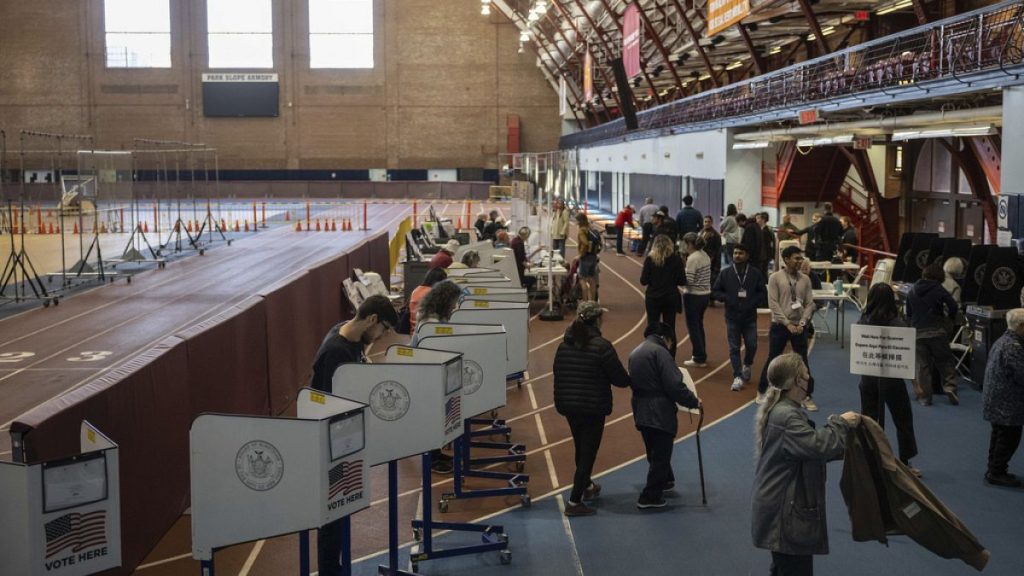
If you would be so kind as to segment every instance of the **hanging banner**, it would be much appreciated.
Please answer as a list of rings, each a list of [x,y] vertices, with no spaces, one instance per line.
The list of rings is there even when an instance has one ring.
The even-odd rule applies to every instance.
[[[627,78],[632,79],[641,73],[640,61],[641,31],[639,8],[636,3],[632,3],[627,6],[623,16],[623,47],[622,52],[625,71]]]
[[[749,0],[709,0],[707,11],[707,31],[706,36],[710,37],[740,21],[740,20],[750,14],[750,5]]]
[[[584,99],[585,102],[590,102],[593,98],[593,78],[592,73],[593,63],[591,53],[588,47],[585,53],[584,60],[583,77]]]
[[[567,93],[567,88],[566,81],[564,76],[559,76],[559,116],[565,116],[568,112]]]

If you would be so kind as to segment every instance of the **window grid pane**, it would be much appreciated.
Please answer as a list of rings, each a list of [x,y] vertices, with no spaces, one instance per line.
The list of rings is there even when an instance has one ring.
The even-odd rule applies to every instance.
[[[373,33],[373,5],[372,0],[309,0],[310,18],[310,33]]]
[[[159,32],[170,33],[170,23],[169,0],[104,0],[105,20],[105,31],[109,33],[113,32],[130,33]]]
[[[273,68],[273,34],[208,34],[209,52],[209,68]]]
[[[273,29],[272,6],[271,0],[207,0],[207,28],[209,33],[272,33]]]
[[[373,45],[373,0],[309,0],[310,32],[310,69],[336,68],[374,68]]]
[[[106,66],[112,68],[171,68],[171,38],[169,34],[107,33],[106,38]]]
[[[106,66],[110,68],[171,68],[170,10],[168,0],[104,0],[104,9]]]

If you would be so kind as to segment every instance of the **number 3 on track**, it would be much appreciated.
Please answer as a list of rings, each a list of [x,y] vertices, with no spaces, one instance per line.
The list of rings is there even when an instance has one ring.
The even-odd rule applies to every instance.
[[[76,357],[70,357],[65,360],[71,362],[92,362],[101,360],[111,355],[112,351],[83,351]]]
[[[5,352],[0,354],[0,363],[16,363],[28,358],[35,356],[35,353],[31,352]]]

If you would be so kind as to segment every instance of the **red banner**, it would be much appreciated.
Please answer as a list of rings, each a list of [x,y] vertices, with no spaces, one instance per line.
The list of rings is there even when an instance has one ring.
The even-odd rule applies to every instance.
[[[641,32],[639,8],[636,3],[632,3],[627,6],[623,16],[623,47],[622,51],[624,67],[627,78],[633,78],[641,73],[640,60],[641,38]]]

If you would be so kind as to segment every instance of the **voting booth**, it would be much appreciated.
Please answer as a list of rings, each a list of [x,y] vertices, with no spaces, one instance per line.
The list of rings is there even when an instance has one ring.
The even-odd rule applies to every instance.
[[[498,302],[487,300],[472,300],[466,299],[461,302],[458,309],[452,314],[450,322],[460,324],[499,324],[504,326],[508,340],[508,365],[506,369],[506,378],[521,380],[523,373],[528,369],[528,337],[529,305],[524,303]]]
[[[35,576],[47,574],[78,576],[93,574],[121,566],[121,522],[119,472],[119,447],[90,424],[83,420],[80,430],[81,454],[64,459],[27,465],[13,462],[0,462],[0,518],[0,573],[21,576]]]
[[[429,321],[417,326],[418,339],[414,354],[426,354],[422,349],[462,353],[462,413],[464,417],[475,416],[505,406],[507,399],[505,373],[507,362],[507,338],[505,328],[500,325],[479,325],[444,323]]]
[[[474,300],[486,300],[498,302],[507,302],[528,303],[528,294],[526,288],[506,287],[495,287],[484,284],[471,284],[473,283],[462,286],[465,299]]]
[[[447,278],[460,286],[482,286],[500,288],[498,287],[511,288],[521,288],[520,285],[515,283],[514,281],[499,274],[494,276],[457,276]]]
[[[202,414],[193,421],[190,432],[192,513],[192,556],[203,562],[203,575],[212,574],[213,556],[217,549],[240,543],[318,528],[370,506],[369,465],[365,454],[367,412],[364,404],[304,388],[298,393],[298,418],[285,418],[222,414]],[[308,545],[299,547],[303,564],[308,565]]]

